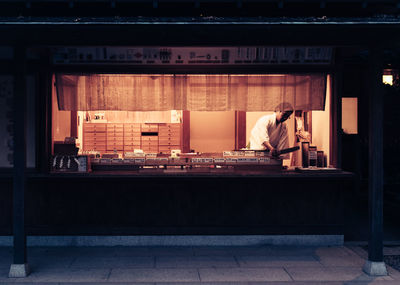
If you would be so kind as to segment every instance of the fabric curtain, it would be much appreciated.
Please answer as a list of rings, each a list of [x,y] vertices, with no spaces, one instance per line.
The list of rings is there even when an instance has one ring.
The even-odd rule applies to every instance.
[[[60,74],[56,76],[58,104],[60,110],[86,111],[102,110],[147,111],[184,110],[195,111],[228,111],[232,110],[247,111],[274,111],[275,107],[283,102],[288,102],[297,110],[309,111],[314,110],[324,110],[326,87],[326,74],[278,75],[226,75],[122,75],[95,74],[91,75],[70,75]]]

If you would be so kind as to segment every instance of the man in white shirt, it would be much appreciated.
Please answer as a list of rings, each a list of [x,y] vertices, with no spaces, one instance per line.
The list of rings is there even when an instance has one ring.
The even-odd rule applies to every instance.
[[[289,142],[287,126],[285,122],[290,116],[293,112],[293,108],[290,103],[284,102],[277,106],[275,110],[274,114],[264,116],[259,119],[256,123],[251,132],[250,143],[250,149],[255,150],[269,150],[272,155],[278,155],[278,151],[289,147]],[[290,158],[289,154],[287,154],[282,157],[285,158]]]

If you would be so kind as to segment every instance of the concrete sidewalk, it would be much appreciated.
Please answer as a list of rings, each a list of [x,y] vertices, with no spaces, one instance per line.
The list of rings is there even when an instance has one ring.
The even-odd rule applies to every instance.
[[[45,247],[33,247],[28,249],[28,259],[32,272],[28,278],[7,278],[12,258],[12,248],[6,247],[0,248],[0,284],[74,284],[97,284],[101,283],[114,284],[215,284],[265,284],[271,282],[277,284],[400,284],[400,272],[388,267],[389,276],[372,278],[361,272],[366,256],[365,250],[357,246],[321,247],[261,246],[248,246],[244,247]]]

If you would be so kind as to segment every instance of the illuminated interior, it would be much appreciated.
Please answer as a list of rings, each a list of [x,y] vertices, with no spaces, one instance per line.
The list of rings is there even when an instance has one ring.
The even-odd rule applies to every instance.
[[[331,95],[330,76],[288,75],[232,75],[228,74],[212,75],[144,75],[60,75],[54,76],[52,103],[52,143],[53,155],[57,156],[61,145],[74,143],[79,155],[88,155],[100,163],[104,159],[122,160],[138,156],[167,157],[176,156],[175,151],[180,156],[197,154],[201,157],[225,157],[225,153],[231,154],[245,149],[249,141],[250,133],[257,120],[264,115],[273,114],[275,106],[283,101],[291,103],[295,111],[286,122],[290,147],[299,146],[301,150],[290,153],[286,159],[282,159],[282,165],[289,167],[302,167],[302,142],[308,142],[310,146],[315,146],[322,158],[319,167],[330,166],[330,124],[331,120],[330,105]],[[239,113],[244,114],[239,121]]]

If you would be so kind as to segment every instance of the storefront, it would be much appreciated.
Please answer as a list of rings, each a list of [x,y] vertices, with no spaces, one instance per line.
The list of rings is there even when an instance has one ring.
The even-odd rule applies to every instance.
[[[35,48],[35,53],[48,51],[47,79],[30,77],[30,87],[36,82],[43,105],[37,106],[35,115],[28,111],[30,126],[38,131],[27,138],[31,149],[28,156],[28,165],[36,165],[42,170],[28,176],[29,184],[35,191],[25,193],[32,196],[26,200],[32,209],[26,217],[29,231],[35,235],[112,235],[117,231],[119,235],[156,234],[211,234],[315,235],[342,243],[344,234],[344,199],[352,190],[354,176],[339,169],[335,158],[338,146],[334,139],[336,116],[333,89],[333,47],[191,47],[70,47]],[[273,156],[268,151],[249,145],[252,130],[260,117],[277,114],[282,103],[288,104],[294,111],[284,123],[287,146],[282,146],[279,150],[290,148],[288,152]]]
[[[11,202],[12,177],[6,170],[2,176],[4,211],[1,233],[17,237],[15,264],[26,264],[25,236],[56,236],[219,235],[261,235],[271,237],[306,237],[311,235],[332,240],[337,244],[343,242],[346,216],[346,202],[355,190],[355,175],[341,170],[341,129],[357,129],[358,123],[354,123],[354,100],[341,100],[349,95],[343,93],[345,60],[365,49],[370,50],[366,66],[376,73],[364,73],[360,85],[369,92],[372,104],[379,109],[379,75],[382,69],[379,54],[388,41],[384,36],[398,31],[398,23],[379,21],[375,23],[295,19],[282,23],[266,19],[233,21],[228,19],[174,18],[174,20],[142,19],[118,21],[62,20],[40,22],[3,22],[0,33],[4,34],[2,90],[4,94],[13,94],[15,105],[14,157],[5,153],[4,160],[14,164],[14,190],[14,206]],[[260,117],[287,109],[275,109],[283,103],[289,103],[293,112],[286,122],[290,151],[276,156],[249,146],[254,125]],[[376,254],[371,261],[379,261],[379,218],[382,214],[379,202],[379,170],[375,169],[377,181],[373,189],[378,197],[370,207],[378,214],[374,232],[378,234]],[[376,157],[370,159],[378,169],[381,161],[379,126],[380,119],[377,111],[376,127],[370,133]],[[15,217],[11,231],[11,212]],[[28,172],[23,166],[27,158]],[[4,138],[11,133],[5,129]]]
[[[58,186],[57,207],[68,213],[77,194],[83,201],[75,217],[67,215],[63,223],[75,226],[73,230],[57,227],[60,217],[48,222],[54,225],[48,228],[49,234],[112,234],[116,227],[120,234],[207,234],[211,235],[282,234],[320,235],[322,240],[326,237],[339,243],[343,240],[344,201],[352,186],[352,174],[343,172],[334,166],[332,156],[337,147],[332,141],[332,69],[332,48],[308,47],[287,48],[271,47],[96,47],[66,47],[52,50],[53,66],[51,98],[52,102],[52,133],[49,175],[48,180],[63,179],[62,186]],[[259,117],[272,114],[282,102],[289,103],[295,111],[285,123],[289,148],[294,148],[294,152],[273,156],[264,150],[252,149],[249,145],[252,130]],[[269,68],[285,64],[286,73],[268,72]],[[88,188],[89,182],[100,178],[103,182]],[[136,73],[116,72],[127,66]],[[304,71],[291,72],[299,63]],[[319,149],[312,152],[304,149],[310,145]],[[102,229],[101,224],[104,218],[110,226]],[[316,66],[321,70],[311,72],[306,69]],[[299,198],[304,195],[311,197],[299,203]],[[83,67],[87,68],[85,73],[77,73]],[[104,68],[101,73],[97,73],[100,64]],[[94,192],[103,199],[93,197]],[[75,181],[87,181],[81,185]]]

